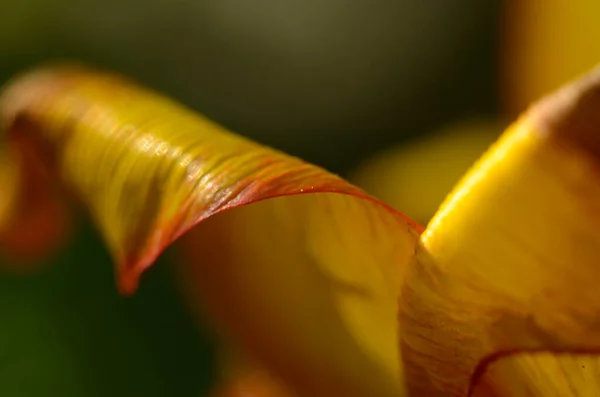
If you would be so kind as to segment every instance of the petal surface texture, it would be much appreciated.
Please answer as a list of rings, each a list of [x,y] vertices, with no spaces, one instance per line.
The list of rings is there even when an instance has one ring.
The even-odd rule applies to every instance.
[[[537,104],[516,122],[467,175],[457,187],[428,226],[417,254],[417,264],[409,268],[401,300],[402,347],[408,390],[415,396],[465,396],[478,384],[484,382],[490,393],[496,393],[493,386],[502,385],[501,396],[546,396],[546,387],[538,380],[556,377],[557,371],[574,379],[593,372],[595,361],[578,363],[576,359],[560,358],[560,354],[590,354],[600,352],[600,291],[596,285],[600,275],[600,113],[600,69],[597,69]],[[596,381],[572,383],[571,394],[551,394],[570,396],[600,395]],[[511,384],[526,385],[535,392],[511,393]],[[519,353],[553,353],[557,356],[514,356]],[[494,371],[488,372],[488,363],[499,362]],[[510,361],[502,362],[503,356],[513,356]]]
[[[197,285],[199,302],[249,355],[282,379],[301,396],[403,396],[397,320],[398,298],[403,275],[412,259],[421,228],[396,211],[384,205],[342,179],[315,166],[237,136],[176,103],[119,77],[81,67],[56,67],[27,73],[10,84],[0,100],[2,125],[9,139],[22,139],[46,165],[48,172],[61,180],[66,192],[84,206],[98,226],[116,263],[119,289],[126,294],[135,291],[140,275],[165,248],[181,236],[191,281]]]

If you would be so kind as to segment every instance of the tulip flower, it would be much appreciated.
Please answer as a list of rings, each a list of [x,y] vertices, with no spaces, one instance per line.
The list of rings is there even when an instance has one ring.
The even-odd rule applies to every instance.
[[[176,241],[182,253],[181,275],[193,305],[208,313],[229,340],[292,395],[361,397],[434,396],[598,396],[600,374],[594,353],[600,352],[600,295],[596,292],[597,262],[600,257],[598,163],[599,145],[595,135],[600,105],[600,68],[538,103],[525,113],[463,178],[425,229],[400,213],[327,171],[233,134],[185,108],[122,77],[82,67],[55,67],[26,73],[9,84],[0,100],[0,117],[5,134],[0,240],[7,248],[22,228],[19,217],[38,213],[49,224],[62,225],[62,196],[84,207],[98,227],[115,261],[118,287],[126,295],[134,292],[141,276],[165,248]],[[19,239],[23,246],[42,253],[52,247],[48,239],[62,240],[49,226],[34,230],[47,238]]]

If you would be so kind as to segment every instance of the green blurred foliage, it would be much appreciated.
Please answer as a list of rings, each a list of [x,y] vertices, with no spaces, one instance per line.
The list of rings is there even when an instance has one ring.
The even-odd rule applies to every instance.
[[[119,296],[115,289],[113,266],[108,254],[89,225],[85,225],[77,235],[76,240],[38,275],[26,277],[2,275],[0,281],[0,396],[21,397],[64,396],[92,397],[119,396],[198,396],[207,389],[214,375],[213,363],[214,347],[209,333],[198,332],[173,281],[170,267],[173,254],[168,251],[145,276],[138,294],[129,298]]]

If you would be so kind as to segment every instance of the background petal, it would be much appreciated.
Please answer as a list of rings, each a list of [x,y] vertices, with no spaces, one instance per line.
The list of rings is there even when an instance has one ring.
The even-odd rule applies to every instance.
[[[211,397],[289,397],[290,395],[285,391],[272,383],[272,381],[267,377],[261,374],[252,374],[245,377],[235,380],[230,384],[219,387]]]
[[[594,0],[580,0],[567,2],[559,0],[534,0],[525,2],[504,1],[505,17],[501,19],[502,47],[503,51],[500,88],[503,109],[513,115],[517,115],[531,103],[547,93],[560,87],[565,82],[575,78],[584,71],[597,64],[600,51],[600,26],[597,22],[597,16],[600,11],[600,3]]]
[[[280,380],[275,378],[269,373],[262,368],[253,365],[249,365],[242,368],[238,368],[234,371],[230,370],[226,377],[219,382],[216,388],[211,395],[211,397],[293,397],[290,392]]]
[[[514,354],[503,356],[489,363],[484,376],[474,390],[473,397],[489,397],[491,392],[493,397],[592,397],[597,395],[600,388],[600,357],[596,355],[583,353],[535,352],[526,353],[522,352]]]
[[[38,268],[42,262],[40,260],[64,244],[71,227],[70,216],[57,188],[51,184],[49,175],[45,167],[27,144],[17,134],[0,148],[0,228],[0,253],[13,262],[18,261],[18,266],[10,266],[11,271],[23,272]],[[5,271],[9,266],[2,266]]]
[[[404,213],[422,224],[426,224],[435,213],[445,198],[462,176],[499,136],[503,130],[502,123],[488,119],[470,119],[450,125],[421,138],[385,151],[364,162],[350,177],[351,181],[383,201],[397,209],[401,209]]]

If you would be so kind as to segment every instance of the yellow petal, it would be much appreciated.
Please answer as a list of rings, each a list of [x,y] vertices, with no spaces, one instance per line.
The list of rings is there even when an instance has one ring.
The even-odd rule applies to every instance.
[[[515,113],[521,111],[533,101],[546,93],[556,89],[564,82],[574,78],[584,71],[594,66],[598,61],[600,50],[600,25],[597,18],[600,13],[600,3],[596,0],[578,0],[574,1],[554,0],[530,0],[526,1],[505,1],[506,14],[502,20],[504,24],[502,28],[504,52],[502,70],[504,78],[500,86],[503,92],[504,108]]]
[[[490,362],[486,368],[486,372],[474,389],[473,397],[489,397],[491,391],[494,397],[597,397],[600,390],[600,359],[598,355],[551,352],[544,352],[540,353],[519,353],[506,355]]]
[[[0,101],[1,118],[8,132],[27,138],[68,189],[86,207],[100,229],[117,264],[120,289],[127,294],[135,289],[140,273],[150,265],[163,249],[192,228],[184,239],[190,278],[203,302],[236,343],[241,344],[258,363],[286,381],[299,395],[361,397],[402,395],[401,367],[398,352],[397,300],[402,276],[414,253],[419,227],[407,218],[334,175],[302,161],[241,138],[165,98],[133,84],[120,77],[81,68],[56,68],[29,73],[11,84]]]
[[[598,169],[598,142],[600,73],[598,69],[537,105],[518,121],[466,176],[433,219],[423,237],[423,246],[417,251],[417,264],[409,268],[401,300],[402,351],[409,390],[419,396],[465,396],[478,367],[492,357],[516,351],[597,351],[600,346],[600,296],[598,290],[600,247],[600,187]]]
[[[487,120],[467,120],[447,127],[414,142],[407,143],[386,151],[364,162],[350,178],[350,180],[393,207],[401,210],[413,219],[423,224],[427,223],[437,210],[446,196],[469,168],[499,136],[502,130],[500,123]]]

